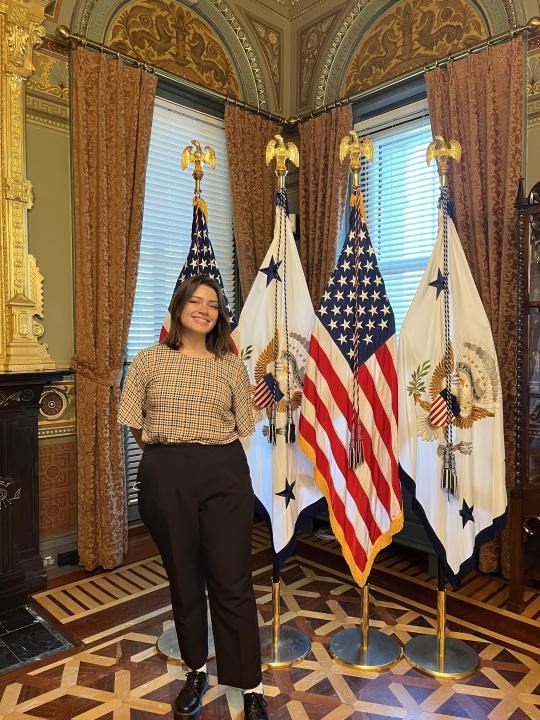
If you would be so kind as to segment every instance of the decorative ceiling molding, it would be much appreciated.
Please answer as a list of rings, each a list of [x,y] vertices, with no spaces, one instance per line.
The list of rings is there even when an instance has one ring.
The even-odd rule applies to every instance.
[[[334,38],[328,46],[315,93],[314,107],[318,108],[340,99],[340,92],[345,74],[355,52],[372,25],[388,10],[397,3],[392,0],[357,0],[343,21]],[[470,4],[476,7],[487,20],[490,34],[495,35],[516,27],[518,23],[518,14],[515,6],[519,0],[494,0],[488,3],[484,0],[470,0]]]
[[[275,103],[275,110],[279,112],[283,106],[283,101],[282,92],[283,86],[282,82],[283,54],[283,33],[280,28],[270,24],[251,14],[244,10],[243,15],[252,33],[252,37],[256,37],[259,43],[260,49],[265,58],[274,95]]]
[[[302,0],[275,0],[276,3],[286,8],[286,9],[290,9],[294,7],[299,4]]]
[[[318,81],[314,104],[315,108],[322,107],[325,103],[326,92],[329,74],[335,59],[338,50],[342,42],[348,33],[353,24],[359,16],[364,8],[369,4],[370,0],[358,0],[356,2],[343,21],[332,43],[329,47],[321,68],[321,74]]]
[[[242,49],[249,64],[256,87],[257,99],[255,104],[263,109],[269,109],[266,90],[258,59],[244,30],[239,22],[223,0],[206,0],[204,1],[212,3],[226,21],[240,42]],[[197,7],[202,9],[204,2],[198,0]],[[249,103],[254,101],[244,98]]]
[[[197,14],[218,34],[235,65],[240,85],[241,99],[247,103],[270,111],[267,92],[258,56],[238,19],[223,0],[198,0],[197,3],[180,3],[187,6]],[[73,13],[70,26],[71,30],[98,42],[103,42],[111,19],[128,3],[115,0],[77,0]]]
[[[344,9],[345,5],[341,4],[328,13],[313,20],[297,30],[298,66],[297,111],[302,112],[312,106],[313,79],[318,68],[322,50],[326,44],[328,36],[338,17]]]

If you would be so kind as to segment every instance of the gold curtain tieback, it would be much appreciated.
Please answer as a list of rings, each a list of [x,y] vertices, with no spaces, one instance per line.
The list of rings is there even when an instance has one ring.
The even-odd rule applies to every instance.
[[[123,370],[122,366],[111,369],[100,369],[96,368],[91,364],[83,360],[73,357],[71,366],[77,374],[89,381],[102,386],[109,387],[118,388],[122,377]]]

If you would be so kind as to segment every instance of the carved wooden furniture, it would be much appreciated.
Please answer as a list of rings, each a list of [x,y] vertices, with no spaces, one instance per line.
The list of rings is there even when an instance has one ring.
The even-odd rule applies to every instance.
[[[518,397],[515,416],[517,448],[516,461],[516,482],[510,493],[510,539],[511,565],[509,609],[520,613],[523,607],[523,592],[525,583],[540,585],[540,182],[535,185],[525,198],[522,182],[516,203],[519,219],[519,271],[517,341],[518,352],[517,363],[517,375]]]
[[[45,385],[61,379],[63,373],[51,372],[8,373],[0,375],[0,610],[18,606],[27,602],[29,594],[45,588],[45,573],[39,550],[39,474],[38,451],[38,417],[40,396]]]

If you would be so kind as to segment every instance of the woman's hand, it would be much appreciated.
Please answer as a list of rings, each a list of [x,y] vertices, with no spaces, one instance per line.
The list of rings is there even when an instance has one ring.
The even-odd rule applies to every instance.
[[[130,430],[134,438],[141,449],[144,449],[145,444],[142,440],[142,430],[143,429],[130,427]]]

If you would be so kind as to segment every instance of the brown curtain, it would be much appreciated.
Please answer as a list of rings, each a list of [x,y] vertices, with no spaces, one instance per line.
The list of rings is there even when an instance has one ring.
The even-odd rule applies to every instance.
[[[507,488],[512,486],[515,473],[515,449],[513,419],[515,388],[514,360],[516,352],[517,257],[515,199],[521,171],[524,76],[523,71],[523,39],[519,37],[503,45],[499,45],[434,70],[426,75],[430,117],[434,135],[441,134],[446,140],[455,139],[462,143],[463,155],[460,163],[450,162],[450,195],[455,205],[458,232],[491,326],[497,352],[503,392]],[[509,550],[504,532],[501,537],[483,547],[480,556],[480,570],[492,572],[502,568],[504,575],[508,574]]]
[[[348,182],[348,162],[339,163],[339,146],[342,139],[352,128],[352,107],[347,105],[300,123],[299,127],[300,139],[300,168],[299,197],[301,230],[300,235],[300,254],[309,290],[314,306],[317,306],[325,285],[335,264],[337,242],[345,208]]]
[[[80,561],[88,571],[100,566],[111,568],[122,562],[127,551],[127,514],[121,431],[116,421],[120,382],[135,291],[141,232],[146,168],[157,77],[104,55],[77,48],[72,57],[72,130],[75,225],[76,331],[73,365],[76,372],[78,494],[78,541]]]
[[[242,295],[245,301],[272,239],[274,218],[274,191],[276,186],[275,175],[272,165],[267,166],[265,160],[266,145],[273,135],[281,132],[281,126],[262,117],[234,106],[227,105],[225,109],[225,127],[230,181],[232,197],[233,220]]]

